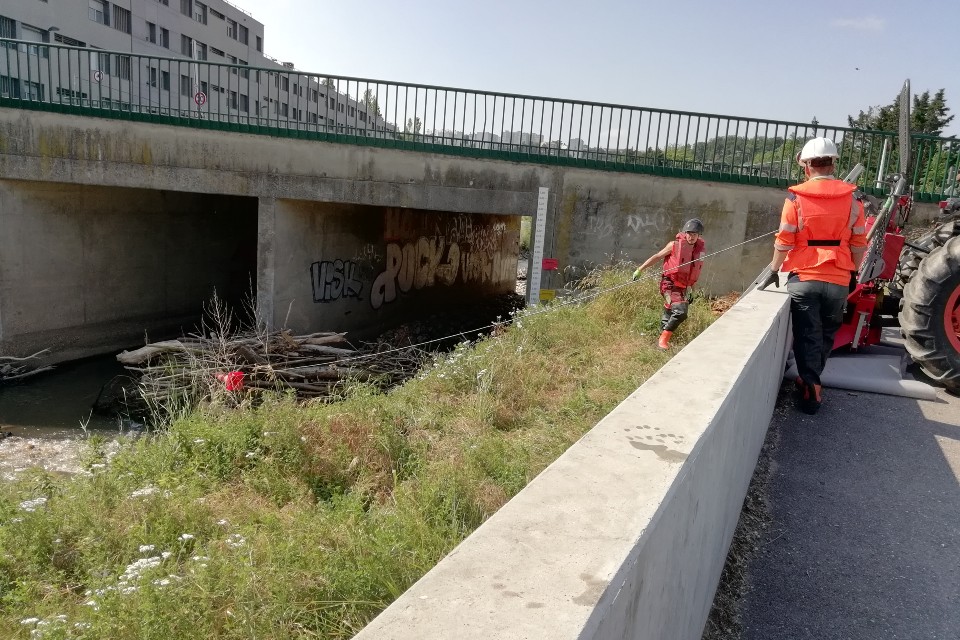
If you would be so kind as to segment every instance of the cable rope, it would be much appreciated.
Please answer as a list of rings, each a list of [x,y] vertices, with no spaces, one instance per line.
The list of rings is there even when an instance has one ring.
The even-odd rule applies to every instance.
[[[644,281],[662,277],[663,269],[640,278],[589,292],[559,303],[533,310],[520,315],[516,319],[521,320],[559,309],[569,305],[578,304],[589,301],[606,293],[628,286],[632,286]],[[475,334],[507,324],[506,322],[494,322],[487,325],[414,344],[356,356],[350,356],[339,359],[332,364],[336,366],[345,363],[377,357],[450,340],[455,338],[462,337],[469,341],[468,334]],[[702,261],[725,252],[777,233],[775,230],[702,256],[698,260]],[[691,264],[697,260],[692,260],[677,266],[677,268]],[[299,367],[291,367],[292,371]]]

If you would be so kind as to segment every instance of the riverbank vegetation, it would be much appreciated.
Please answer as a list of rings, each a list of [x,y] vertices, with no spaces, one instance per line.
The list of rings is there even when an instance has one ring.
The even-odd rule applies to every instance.
[[[33,470],[0,488],[0,638],[350,638],[671,357],[655,348],[661,308],[653,280],[618,287],[588,302],[525,311],[478,343],[464,343],[425,366],[414,378],[386,393],[362,382],[346,388],[339,402],[297,402],[291,397],[272,396],[255,406],[203,406],[158,433],[126,441],[117,453],[108,455],[102,440],[91,436],[85,474],[65,478]],[[677,349],[714,320],[707,300],[699,300],[674,339]],[[608,270],[597,275],[595,284],[605,288],[629,280],[629,271]]]

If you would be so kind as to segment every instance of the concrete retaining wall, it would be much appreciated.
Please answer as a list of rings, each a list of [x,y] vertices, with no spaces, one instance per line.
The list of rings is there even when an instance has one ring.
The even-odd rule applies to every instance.
[[[629,638],[699,640],[772,411],[784,367],[789,322],[787,297],[780,292],[751,292],[675,357],[355,637],[359,640],[499,639],[608,640]]]

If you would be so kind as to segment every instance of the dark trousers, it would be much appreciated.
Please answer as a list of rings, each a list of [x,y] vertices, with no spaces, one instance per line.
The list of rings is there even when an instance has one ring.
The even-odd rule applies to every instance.
[[[832,350],[835,335],[842,322],[844,308],[848,293],[848,287],[819,281],[808,281],[802,282],[792,273],[787,280],[787,290],[791,300],[791,315],[793,331],[793,349],[799,376],[808,385],[821,385],[820,375]]]
[[[685,298],[686,288],[677,287],[667,278],[663,278],[661,282],[660,289],[661,293],[664,298],[664,308],[661,319],[661,331],[675,331],[683,321],[687,318],[688,310],[688,304]]]

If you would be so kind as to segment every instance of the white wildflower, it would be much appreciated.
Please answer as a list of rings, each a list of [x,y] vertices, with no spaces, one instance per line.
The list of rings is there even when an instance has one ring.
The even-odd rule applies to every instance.
[[[155,494],[158,490],[157,488],[151,485],[142,488],[134,491],[130,495],[130,497],[142,497],[149,496]]]
[[[180,539],[184,541],[190,540],[195,538],[196,537],[192,534],[188,533],[184,533],[180,535]]]
[[[45,505],[47,501],[46,497],[42,496],[31,500],[22,501],[19,505],[20,510],[30,512],[34,512],[36,509]]]
[[[206,441],[202,438],[197,438],[192,441],[196,444],[204,444],[205,442]]]
[[[39,618],[31,617],[32,618],[27,618],[20,621],[21,626],[22,625],[32,625],[37,623],[41,620]]]
[[[155,547],[155,545],[150,544],[152,545],[140,545],[138,549],[139,553],[144,553],[154,551]]]

